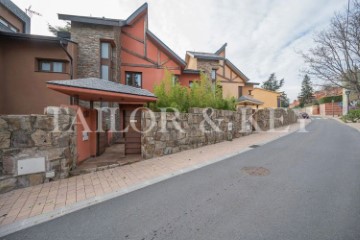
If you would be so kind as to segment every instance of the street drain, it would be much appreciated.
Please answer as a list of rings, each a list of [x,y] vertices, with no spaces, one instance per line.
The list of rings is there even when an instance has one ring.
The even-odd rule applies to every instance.
[[[251,145],[250,148],[256,148],[260,147],[260,145]]]
[[[240,170],[246,173],[251,176],[266,176],[270,174],[270,170],[267,169],[262,167],[245,167]]]

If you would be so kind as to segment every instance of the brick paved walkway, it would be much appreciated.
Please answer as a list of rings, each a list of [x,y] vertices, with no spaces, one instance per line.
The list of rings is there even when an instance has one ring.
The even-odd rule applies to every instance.
[[[259,133],[237,139],[231,142],[225,142],[207,146],[200,148],[186,151],[171,155],[139,162],[133,164],[97,172],[60,180],[26,188],[16,190],[0,195],[0,228],[14,224],[18,224],[22,225],[29,222],[34,217],[41,215],[45,215],[60,209],[65,209],[74,205],[116,192],[124,190],[129,192],[132,187],[143,184],[155,179],[200,165],[210,164],[214,160],[226,157],[246,149],[251,145],[263,143],[278,138],[287,134],[286,132],[276,132],[274,133]],[[296,124],[290,126],[290,132],[298,130],[300,125]]]

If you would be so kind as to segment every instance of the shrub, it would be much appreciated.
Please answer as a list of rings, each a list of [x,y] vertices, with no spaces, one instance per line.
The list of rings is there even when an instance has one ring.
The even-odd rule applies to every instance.
[[[343,119],[346,123],[346,121],[350,121],[354,123],[360,120],[360,110],[350,110],[347,115],[343,116],[342,120]]]
[[[236,109],[236,98],[224,99],[222,96],[222,89],[220,85],[213,86],[205,74],[201,74],[199,81],[194,81],[192,87],[190,88],[182,86],[178,83],[173,84],[172,80],[173,76],[170,72],[166,70],[164,78],[159,85],[155,85],[154,92],[158,99],[156,103],[149,105],[154,111],[158,111],[162,108],[170,107],[175,108],[182,112],[188,112],[189,108],[194,107],[198,107],[203,108],[210,107],[215,109],[232,110]]]

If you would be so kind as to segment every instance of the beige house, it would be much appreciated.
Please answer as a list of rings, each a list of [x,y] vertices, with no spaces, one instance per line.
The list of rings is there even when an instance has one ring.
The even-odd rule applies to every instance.
[[[256,99],[264,103],[258,107],[261,108],[276,108],[281,107],[280,104],[280,97],[281,93],[273,91],[260,88],[254,88],[251,95]]]
[[[249,78],[236,67],[230,60],[226,58],[226,48],[227,44],[224,44],[221,48],[214,53],[196,52],[188,51],[185,58],[186,64],[186,70],[200,70],[207,74],[209,78],[215,83],[216,82],[220,84],[222,88],[224,98],[234,97],[237,99],[245,95],[250,95],[255,85],[259,84],[257,83],[250,82]]]

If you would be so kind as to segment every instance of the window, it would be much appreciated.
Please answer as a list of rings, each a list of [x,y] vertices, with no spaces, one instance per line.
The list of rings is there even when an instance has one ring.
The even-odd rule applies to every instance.
[[[176,85],[179,81],[179,76],[177,75],[172,75],[172,85]]]
[[[249,96],[252,96],[252,90],[248,90]]]
[[[107,80],[109,80],[109,66],[105,65],[101,65],[101,78]]]
[[[238,97],[241,98],[239,97],[243,96],[243,88],[244,87],[240,86],[238,88]]]
[[[191,89],[193,85],[193,81],[189,81],[189,86]]]
[[[66,72],[65,71],[65,63],[64,61],[56,60],[48,60],[40,59],[42,60],[38,60],[38,71],[45,72],[62,73]]]
[[[212,69],[211,74],[211,78],[212,80],[216,80],[216,72],[217,70],[216,69]]]
[[[111,80],[112,76],[111,74],[112,56],[112,46],[110,42],[101,42],[100,45],[101,64],[100,75],[101,73],[101,79],[110,80]]]
[[[0,24],[4,25],[4,26],[9,28],[11,31],[15,32],[19,32],[19,30],[3,18],[1,16],[0,19]]]
[[[101,45],[101,58],[104,59],[109,59],[110,57],[110,43],[104,42],[102,42]]]
[[[143,87],[142,86],[142,73],[132,72],[127,72],[125,73],[126,85],[127,85],[139,88]]]

